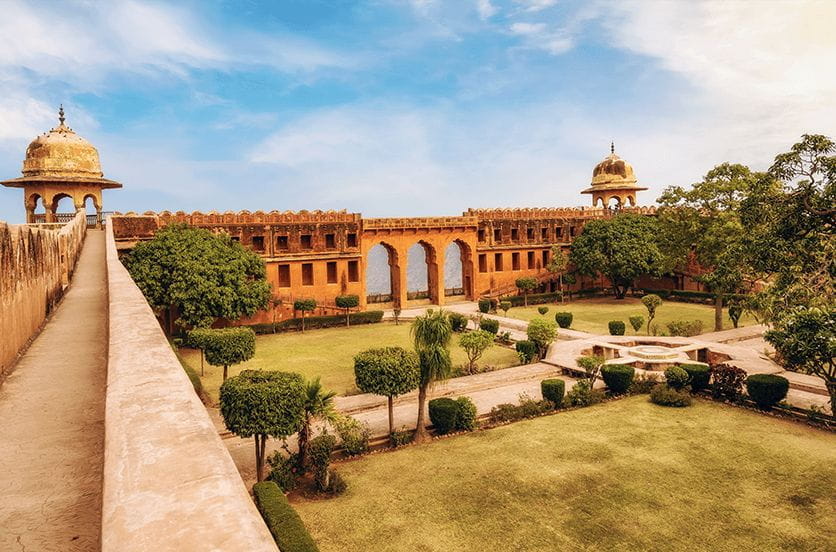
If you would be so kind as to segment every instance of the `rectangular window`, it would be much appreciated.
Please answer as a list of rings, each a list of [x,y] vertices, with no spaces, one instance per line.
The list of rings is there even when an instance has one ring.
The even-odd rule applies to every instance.
[[[314,278],[313,263],[302,263],[302,284],[307,286],[314,285]]]
[[[348,262],[348,278],[349,282],[357,282],[360,280],[359,273],[359,265],[358,261],[354,260]]]
[[[549,251],[547,250],[543,250],[542,253],[542,265],[544,268],[548,265],[549,255]]]
[[[277,236],[276,241],[276,246],[278,250],[288,250],[289,246],[288,235],[280,235],[282,236]]]
[[[576,228],[575,226],[571,226],[570,229],[570,236],[573,237],[576,235]]]
[[[278,265],[278,283],[279,287],[286,288],[291,287],[290,265],[286,264]]]
[[[331,262],[327,262],[326,269],[327,267],[327,284],[336,284],[338,279],[337,272],[337,262],[333,261]]]
[[[555,237],[558,241],[559,240],[562,238],[562,227],[558,227],[556,228],[555,229]]]
[[[484,273],[488,272],[487,262],[487,258],[486,254],[480,254],[478,258],[479,266],[479,271],[480,273]]]
[[[333,249],[336,247],[335,240],[335,234],[331,233],[325,235],[326,248],[329,249]]]
[[[503,270],[503,254],[501,253],[495,253],[494,256],[494,270],[498,272]]]
[[[495,243],[497,243],[501,241],[501,229],[496,228],[498,229],[494,229],[493,234],[493,239]]]
[[[547,240],[548,236],[548,229],[547,227],[543,227],[542,229],[541,227],[541,239],[543,240]]]
[[[347,236],[347,247],[349,247],[353,248],[357,247],[357,234],[355,233],[348,233]]]
[[[234,242],[240,242],[240,237],[238,236],[231,236],[231,240]]]
[[[513,252],[512,255],[512,270],[516,270],[514,271],[520,270],[520,253],[518,252]]]
[[[480,242],[484,242],[485,240],[485,230],[483,229],[479,229],[478,232],[478,241]]]
[[[252,236],[252,247],[254,251],[259,252],[264,252],[265,249],[264,244],[265,244],[263,236]]]
[[[312,235],[309,234],[305,235],[300,235],[300,243],[301,249],[306,250],[310,250],[313,248],[312,241]]]
[[[534,240],[535,235],[534,230],[533,228],[528,228],[527,231],[527,239],[530,241]]]
[[[534,251],[530,251],[528,252],[527,253],[527,267],[529,270],[537,268],[535,266],[535,253]]]
[[[514,242],[518,241],[519,237],[519,232],[517,228],[513,228],[512,230],[511,228],[511,240]]]

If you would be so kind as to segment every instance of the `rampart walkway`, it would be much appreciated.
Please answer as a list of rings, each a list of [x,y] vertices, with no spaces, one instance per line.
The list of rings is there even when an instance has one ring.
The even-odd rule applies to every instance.
[[[0,388],[0,551],[82,551],[99,549],[101,508],[105,386],[107,367],[107,317],[108,303],[105,265],[104,232],[90,230],[87,235],[71,287],[53,316]]]

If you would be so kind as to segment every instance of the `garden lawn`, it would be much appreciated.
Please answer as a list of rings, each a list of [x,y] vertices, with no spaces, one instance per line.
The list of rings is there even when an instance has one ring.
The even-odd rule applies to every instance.
[[[297,372],[309,379],[320,375],[325,388],[341,394],[348,394],[356,392],[352,357],[359,352],[372,347],[400,346],[412,351],[412,341],[409,333],[410,323],[378,323],[349,327],[341,327],[256,336],[256,356],[248,362],[230,367],[228,375],[232,376],[245,369],[279,370]],[[515,350],[493,345],[478,362],[479,367],[506,368],[520,363]],[[204,364],[205,375],[201,378],[205,391],[212,400],[217,403],[223,368]],[[200,374],[200,351],[189,349],[180,349],[181,360]],[[451,354],[454,367],[467,362],[466,354],[458,345],[459,334],[454,334],[451,343]]]
[[[492,550],[535,551],[570,550],[759,551],[836,550],[836,434],[699,399],[690,408],[676,409],[652,405],[644,395],[362,458],[334,465],[349,484],[345,495],[329,500],[294,499],[294,505],[323,552]]]
[[[637,333],[647,335],[647,310],[638,298],[626,298],[622,300],[607,298],[593,298],[569,302],[525,307],[513,307],[507,312],[507,317],[525,320],[530,320],[538,317],[553,320],[556,312],[564,311],[573,313],[574,317],[570,329],[599,334],[609,334],[608,322],[612,320],[622,320],[627,327],[626,335],[636,335],[629,322],[629,316],[642,315],[645,320],[645,326]],[[658,309],[653,323],[658,325],[660,331],[667,332],[666,324],[674,320],[701,320],[703,324],[703,333],[714,332],[714,306],[707,305],[668,301],[664,301]],[[740,320],[740,326],[755,324],[755,320],[745,313]],[[724,309],[723,329],[732,329],[733,325],[727,314],[727,309]],[[540,315],[537,310],[537,306],[547,306],[550,310],[544,315]],[[505,316],[500,309],[497,314]]]

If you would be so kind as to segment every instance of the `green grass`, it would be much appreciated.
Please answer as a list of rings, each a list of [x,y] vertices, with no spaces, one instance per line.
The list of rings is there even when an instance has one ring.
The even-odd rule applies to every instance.
[[[359,352],[372,347],[399,346],[412,350],[412,343],[409,333],[409,323],[380,323],[347,328],[343,327],[256,336],[256,357],[245,363],[230,367],[229,376],[235,375],[244,369],[259,369],[297,372],[308,378],[320,376],[325,387],[341,394],[356,392],[353,368],[353,356]],[[516,352],[494,344],[477,364],[481,367],[505,368],[519,364]],[[201,377],[204,389],[211,400],[217,402],[223,368],[204,364],[205,375]],[[200,375],[200,356],[197,350],[181,349],[180,354],[183,361]],[[451,354],[454,366],[458,366],[466,362],[466,355],[458,345],[458,335],[454,334],[451,346]]]
[[[629,323],[629,316],[642,315],[647,323],[647,310],[638,298],[627,298],[620,300],[609,298],[595,298],[562,303],[548,304],[549,312],[541,316],[537,311],[537,306],[511,308],[507,313],[507,317],[525,320],[544,317],[553,320],[556,312],[564,311],[573,313],[574,317],[570,329],[600,334],[609,334],[608,322],[612,320],[622,320],[627,328],[626,335],[636,335]],[[658,325],[659,330],[667,332],[666,324],[674,320],[702,320],[704,333],[714,331],[714,306],[669,301],[665,301],[658,309],[653,323]],[[744,314],[740,320],[740,327],[757,323],[749,316]],[[733,325],[728,317],[727,309],[724,309],[724,329],[732,329]],[[638,333],[645,336],[647,329],[645,325]]]
[[[678,409],[659,407],[640,396],[350,461],[334,465],[349,483],[345,495],[327,500],[294,499],[294,506],[323,551],[572,550],[757,551],[836,550],[836,436],[805,426],[698,399],[693,407]]]

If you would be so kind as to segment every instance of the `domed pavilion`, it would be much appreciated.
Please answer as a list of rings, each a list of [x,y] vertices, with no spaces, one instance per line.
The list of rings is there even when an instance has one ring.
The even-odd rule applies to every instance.
[[[102,201],[102,189],[121,188],[121,183],[103,178],[98,152],[95,147],[65,124],[64,110],[62,106],[59,110],[59,125],[34,139],[28,146],[23,164],[22,177],[0,182],[4,187],[23,188],[27,223],[40,222],[34,212],[40,199],[45,209],[44,222],[62,222],[74,214],[59,216],[56,211],[59,201],[66,196],[71,198],[76,211],[83,209],[87,199],[91,197],[96,210],[96,225],[101,225]]]
[[[594,168],[591,186],[580,193],[591,194],[593,206],[608,206],[612,200],[616,200],[616,207],[631,206],[636,206],[636,192],[646,190],[648,188],[638,186],[632,165],[614,153],[614,142],[611,146],[611,153]]]

